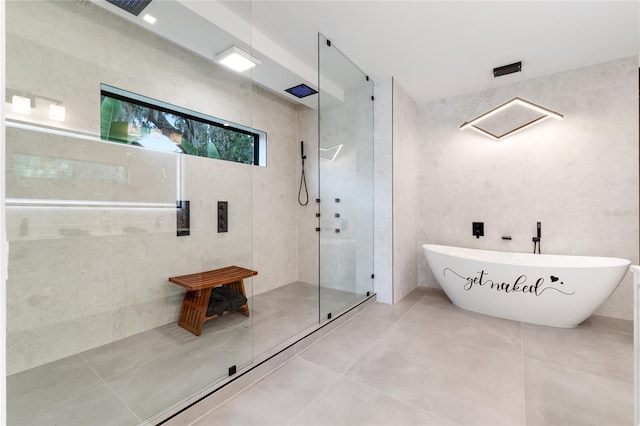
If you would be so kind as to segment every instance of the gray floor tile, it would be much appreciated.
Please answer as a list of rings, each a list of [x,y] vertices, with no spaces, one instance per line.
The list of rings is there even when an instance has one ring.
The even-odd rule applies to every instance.
[[[633,423],[633,385],[628,383],[524,357],[526,413],[527,425],[556,425],[575,426],[598,425],[608,426],[623,425],[629,425]]]
[[[333,382],[337,379],[338,375],[326,369],[300,358],[295,358],[238,395],[199,420],[194,424],[204,426],[225,425],[286,425],[292,420]]]
[[[579,325],[579,328],[587,328],[601,330],[607,332],[627,334],[632,335],[634,331],[633,329],[634,325],[632,320],[626,320],[598,315],[593,315]]]
[[[416,337],[435,334],[452,339],[458,339],[490,348],[507,352],[513,355],[520,355],[522,347],[521,334],[521,326],[519,322],[502,319],[464,310],[437,297],[428,296],[422,298],[396,323],[404,328],[410,329]]]
[[[581,325],[573,329],[567,329],[527,324],[523,324],[523,351],[525,356],[606,377],[633,383],[633,336],[625,333],[613,333],[591,324]]]
[[[378,425],[382,426],[397,425],[454,425],[450,421],[387,395],[375,389],[368,387],[345,378],[340,378],[290,424],[295,425]]]
[[[73,356],[19,373],[7,377],[7,415],[9,423],[38,411],[47,409],[60,403],[86,393],[105,384],[94,372],[80,356]]]
[[[407,329],[397,324],[359,359],[345,375],[354,380],[384,392],[396,398],[458,423],[486,425],[515,425],[524,423],[524,408],[521,357],[438,334],[427,336],[415,335],[415,329]]]
[[[9,424],[19,426],[42,426],[47,425],[84,426],[125,425],[137,425],[141,421],[105,386],[101,386],[90,391],[60,403],[55,406],[40,410]]]
[[[451,302],[444,292],[440,289],[421,287],[416,288],[407,297],[419,297],[420,301],[424,303],[444,303],[451,304]]]
[[[353,292],[335,289],[324,286],[320,286],[320,316],[323,322],[327,319],[327,314],[331,313],[334,317],[338,314],[365,297],[363,294],[358,294]]]
[[[196,336],[180,327],[176,324],[172,324],[125,339],[113,343],[81,354],[87,361],[105,381],[114,381],[121,377],[134,374],[147,368],[151,365],[156,365],[168,360],[172,360],[187,352],[209,351],[211,349],[228,345],[239,333],[238,328],[230,327],[224,322],[215,319],[206,324],[201,336]],[[144,345],[135,341],[137,336],[144,341]],[[134,343],[129,347],[126,343]]]
[[[195,393],[202,390],[218,381],[222,377],[227,377],[229,367],[235,364],[239,370],[251,359],[249,354],[245,354],[244,360],[240,360],[236,351],[213,351],[207,356],[200,357],[196,362],[190,362],[190,368],[184,369],[178,374],[161,383],[157,388],[150,391],[146,398],[141,398],[136,401],[138,405],[135,408],[135,412],[138,417],[145,419],[155,415],[180,402]],[[187,359],[181,361],[191,361]]]
[[[466,311],[452,305],[442,291],[418,287],[396,305],[374,304],[318,341],[294,359],[198,421],[202,425],[260,424],[351,424],[356,425],[443,424],[518,425],[526,421],[532,425],[630,424],[633,413],[632,395],[633,343],[631,321],[593,316],[575,329],[561,329],[523,324]],[[231,313],[206,324],[199,338],[173,323],[90,351],[7,377],[10,424],[133,424],[164,409],[226,375],[229,365],[242,366],[260,351],[268,349],[317,322],[318,286],[295,282],[281,288],[252,297],[252,317]],[[323,289],[324,300],[332,304],[328,309],[341,310],[341,290]],[[96,373],[107,381],[109,389]]]
[[[420,297],[410,297],[408,296],[396,304],[393,305],[387,304],[376,303],[369,307],[359,314],[359,317],[364,318],[369,318],[379,320],[388,321],[392,323],[399,319],[408,312],[410,308],[414,306]]]
[[[354,363],[368,348],[378,338],[386,331],[390,328],[391,324],[387,321],[382,321],[362,318],[358,315],[331,333],[309,348],[302,352],[301,357],[331,370],[337,373],[342,373]]]
[[[134,370],[107,382],[117,395],[141,418],[147,418],[155,413],[150,407],[157,407],[164,408],[181,400],[190,394],[199,390],[204,386],[215,382],[228,375],[228,368],[233,365],[241,365],[251,360],[251,333],[245,333],[237,332],[226,335],[226,344],[212,348],[203,346],[181,354],[154,362]],[[192,374],[195,369],[201,374]]]
[[[299,334],[303,331],[314,326],[318,323],[318,317],[317,312],[304,312],[295,314],[287,313],[285,316],[273,318],[267,321],[257,321],[253,329],[253,349],[255,354],[258,355],[266,352],[275,346]]]

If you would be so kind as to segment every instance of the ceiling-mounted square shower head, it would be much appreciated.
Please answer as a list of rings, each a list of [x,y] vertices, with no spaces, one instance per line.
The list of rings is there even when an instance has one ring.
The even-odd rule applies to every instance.
[[[285,90],[287,92],[299,98],[302,98],[318,93],[316,90],[310,87],[305,84],[302,84],[295,86]]]
[[[108,2],[136,16],[137,16],[141,13],[143,9],[147,7],[152,0],[105,0]]]

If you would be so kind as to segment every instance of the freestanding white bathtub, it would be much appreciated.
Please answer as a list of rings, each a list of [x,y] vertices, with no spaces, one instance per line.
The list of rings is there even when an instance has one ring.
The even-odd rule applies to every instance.
[[[630,260],[615,258],[517,253],[492,251],[426,244],[423,249],[430,268],[442,288],[454,305],[464,309],[507,319],[549,326],[573,328],[593,314],[606,299],[612,294],[626,274],[630,264]]]

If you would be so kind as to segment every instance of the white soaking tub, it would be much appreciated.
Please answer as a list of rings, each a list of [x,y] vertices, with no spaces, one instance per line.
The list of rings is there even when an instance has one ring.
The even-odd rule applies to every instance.
[[[615,290],[624,277],[630,265],[630,260],[617,258],[537,254],[502,252],[426,244],[423,248],[429,266],[438,282],[453,304],[464,309],[507,319],[549,326],[573,328],[593,314]]]

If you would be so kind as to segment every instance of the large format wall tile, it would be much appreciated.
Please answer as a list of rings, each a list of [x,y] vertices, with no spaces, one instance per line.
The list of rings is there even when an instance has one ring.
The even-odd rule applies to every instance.
[[[534,80],[495,87],[485,93],[473,93],[419,105],[419,154],[422,165],[418,178],[418,244],[430,243],[504,251],[532,252],[537,221],[542,222],[542,253],[620,257],[638,264],[638,98],[638,60],[636,56],[542,77]],[[477,115],[516,96],[520,96],[565,114],[563,121],[550,120],[497,142],[472,131],[459,131],[462,122]],[[625,319],[632,319],[632,277],[628,273],[621,285],[599,310],[599,314]],[[421,253],[419,263],[419,285],[438,287]],[[475,220],[485,222],[485,236],[477,239],[472,236],[471,225]],[[500,240],[503,235],[512,236],[510,241]]]
[[[7,219],[10,254],[8,285],[8,373],[14,373],[176,321],[184,289],[168,282],[168,277],[233,265],[259,269],[259,276],[245,282],[249,294],[260,293],[298,280],[300,269],[311,282],[317,282],[317,258],[309,248],[317,238],[314,227],[300,233],[296,226],[300,212],[297,203],[299,168],[298,128],[305,126],[307,136],[317,134],[315,114],[222,69],[210,61],[181,48],[92,4],[52,2],[8,2],[7,7],[7,89],[63,101],[68,115],[61,129],[100,135],[100,82],[169,103],[267,132],[267,168],[191,156],[181,156],[124,145],[7,127],[7,198],[99,201],[106,204],[95,208],[9,208]],[[36,167],[25,171],[16,165],[52,163],[61,162],[86,172],[71,178],[55,179]],[[191,236],[176,237],[176,198],[190,201]],[[229,202],[229,233],[217,233],[217,201]],[[110,208],[109,202],[166,203],[164,208]],[[318,140],[308,140],[307,150],[312,158]],[[318,185],[312,171],[316,166],[310,157],[310,185]],[[305,244],[305,257],[297,258],[298,244]],[[305,212],[315,211],[313,201]]]

